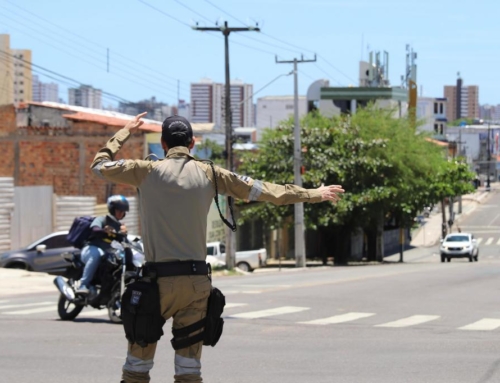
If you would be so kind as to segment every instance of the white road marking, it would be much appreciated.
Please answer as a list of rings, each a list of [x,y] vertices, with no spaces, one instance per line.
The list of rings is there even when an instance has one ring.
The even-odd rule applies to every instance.
[[[497,319],[485,318],[478,321],[468,325],[459,328],[459,330],[486,330],[486,331],[490,330],[494,330],[500,327],[500,319]]]
[[[309,321],[303,322],[298,322],[302,324],[319,325],[335,324],[347,322],[352,321],[363,318],[370,317],[376,314],[370,313],[351,312],[344,314],[338,315],[326,318]]]
[[[103,316],[108,316],[108,310],[106,309],[99,310],[95,309],[97,310],[85,311],[83,312],[78,315],[78,317],[86,317]]]
[[[301,307],[288,306],[285,306],[272,309],[257,311],[242,313],[229,316],[233,318],[252,319],[267,317],[272,316],[292,313],[304,311],[311,308]]]
[[[496,244],[499,245],[500,245],[500,237]]]
[[[481,237],[482,238],[478,238],[477,241],[477,245],[478,245],[482,242],[483,238]]]
[[[27,307],[38,306],[51,305],[55,305],[58,303],[54,302],[43,302],[35,303],[37,302],[33,303],[17,304],[12,305],[8,305],[0,306],[0,310],[10,309],[13,308],[18,308]]]
[[[3,313],[3,314],[12,315],[25,315],[39,313],[48,312],[52,311],[56,313],[57,309],[56,307],[43,307],[39,308],[31,309]]]
[[[229,291],[224,291],[224,293],[225,295],[230,294],[259,294],[263,292],[259,290],[227,290]]]
[[[404,318],[396,321],[390,322],[383,324],[377,325],[374,327],[391,327],[398,328],[412,326],[438,319],[441,316],[429,315],[415,315],[407,318]]]
[[[490,237],[485,243],[485,245],[489,245],[493,242],[494,238],[492,237]]]
[[[10,301],[8,300],[0,300],[0,304],[8,303]]]
[[[245,306],[248,304],[244,303],[227,303],[224,308],[231,308]]]

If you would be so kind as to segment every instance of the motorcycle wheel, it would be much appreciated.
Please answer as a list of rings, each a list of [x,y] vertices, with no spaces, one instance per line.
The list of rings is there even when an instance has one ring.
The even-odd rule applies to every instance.
[[[116,290],[112,293],[112,297],[108,303],[108,315],[111,322],[116,324],[120,324],[122,323],[121,316],[121,297],[120,290]]]
[[[67,299],[63,294],[61,294],[58,303],[58,313],[61,320],[74,320],[83,309],[85,307],[81,305],[76,305],[69,301]]]

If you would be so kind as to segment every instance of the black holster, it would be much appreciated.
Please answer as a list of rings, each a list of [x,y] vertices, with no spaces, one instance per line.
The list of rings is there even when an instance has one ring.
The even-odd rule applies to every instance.
[[[171,340],[172,347],[176,350],[188,347],[201,341],[203,341],[203,345],[215,347],[222,334],[224,321],[222,315],[225,304],[225,297],[219,289],[213,287],[208,300],[206,317],[199,321],[189,326],[178,329],[172,329],[173,338]],[[201,329],[204,330],[195,335],[190,336],[190,334]]]
[[[128,285],[122,297],[121,304],[121,317],[123,322],[125,334],[128,341],[139,345],[144,348],[149,344],[157,342],[163,334],[163,327],[165,320],[162,315],[161,310],[159,288],[156,279],[142,278]]]

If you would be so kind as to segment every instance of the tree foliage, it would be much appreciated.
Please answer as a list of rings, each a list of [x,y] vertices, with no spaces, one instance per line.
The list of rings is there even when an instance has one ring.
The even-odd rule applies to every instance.
[[[306,227],[311,228],[340,226],[359,227],[371,227],[381,216],[394,219],[400,225],[408,225],[422,208],[447,196],[463,194],[472,190],[472,176],[465,163],[458,161],[448,161],[442,148],[429,141],[425,135],[415,133],[407,119],[395,119],[392,111],[370,107],[356,111],[355,115],[329,118],[316,114],[309,114],[301,122],[301,139],[305,171],[302,184],[306,188],[316,188],[323,184],[340,184],[346,190],[341,201],[336,205],[325,203],[304,205]],[[293,183],[293,120],[284,121],[277,129],[265,131],[258,153],[244,154],[239,171],[254,178],[280,184]],[[287,217],[293,214],[293,206],[276,206],[269,204],[258,204],[243,211],[240,217],[244,220],[258,216],[272,227],[281,227]]]

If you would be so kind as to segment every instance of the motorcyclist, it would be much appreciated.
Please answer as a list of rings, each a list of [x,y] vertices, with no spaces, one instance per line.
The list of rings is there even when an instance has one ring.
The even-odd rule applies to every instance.
[[[125,197],[121,195],[111,195],[107,201],[107,206],[109,214],[105,216],[96,217],[91,225],[92,232],[86,245],[82,250],[81,260],[86,264],[80,281],[80,285],[76,292],[82,294],[88,294],[89,290],[90,284],[99,265],[101,258],[111,246],[111,242],[127,234],[127,228],[119,221],[125,218],[126,212],[129,212],[129,203]]]

